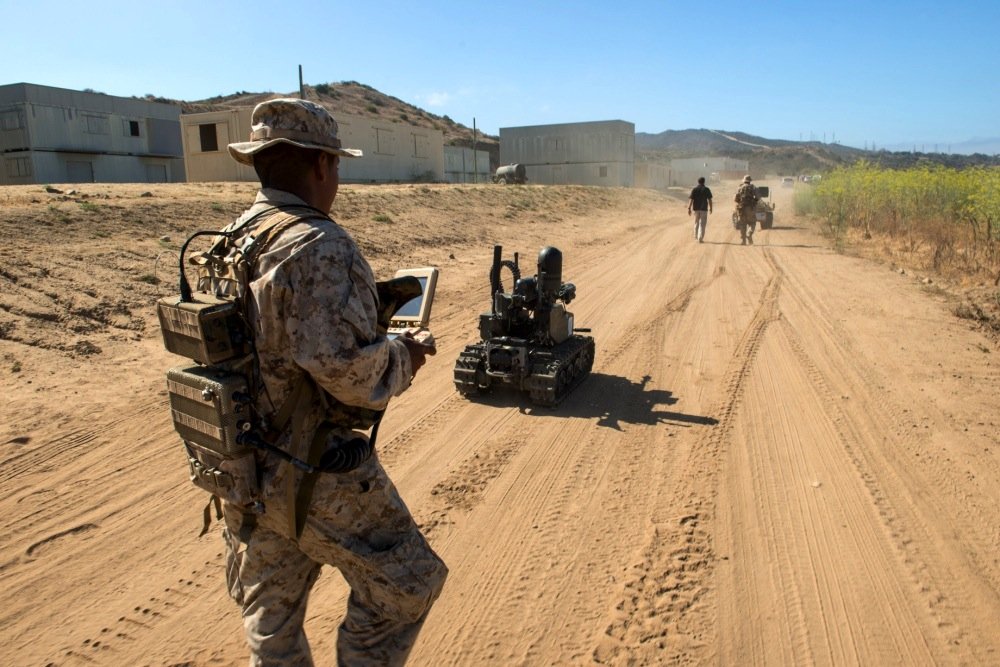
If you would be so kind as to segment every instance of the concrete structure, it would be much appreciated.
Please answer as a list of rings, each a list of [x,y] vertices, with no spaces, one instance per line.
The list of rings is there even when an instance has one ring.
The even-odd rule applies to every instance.
[[[180,106],[23,83],[0,86],[0,184],[112,182],[183,182],[185,177],[180,131]]]
[[[642,188],[658,189],[662,190],[668,188],[671,184],[671,179],[672,171],[669,165],[659,163],[647,162],[636,162],[634,168],[634,186]]]
[[[697,157],[695,158],[679,158],[670,160],[671,174],[671,185],[686,187],[696,185],[698,177],[705,177],[707,182],[719,180],[730,180],[741,179],[747,172],[749,168],[748,160],[741,160],[725,157]],[[717,178],[713,179],[711,174],[716,174]]]
[[[500,164],[520,163],[526,165],[528,182],[535,184],[574,184],[631,187],[634,182],[635,129],[633,123],[619,120],[500,128]]]
[[[489,151],[481,151],[459,146],[444,146],[444,158],[445,180],[450,183],[487,183],[491,182]]]
[[[445,180],[443,132],[371,118],[357,117],[339,114],[332,110],[338,124],[340,137],[344,146],[361,149],[365,156],[358,159],[345,158],[341,160],[340,181],[345,183],[427,182]],[[189,181],[257,181],[257,176],[253,169],[235,162],[228,154],[227,143],[249,140],[252,108],[181,115],[180,119],[183,139],[183,149]]]

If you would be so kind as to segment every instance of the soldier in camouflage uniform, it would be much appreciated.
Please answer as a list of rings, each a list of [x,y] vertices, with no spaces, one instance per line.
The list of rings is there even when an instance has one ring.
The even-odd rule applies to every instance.
[[[299,427],[287,429],[274,444],[306,461],[313,435],[322,421],[328,431],[323,446],[333,448],[345,440],[361,436],[392,397],[403,393],[433,347],[402,336],[391,341],[377,331],[377,296],[373,272],[348,233],[328,217],[339,183],[338,167],[341,157],[360,157],[361,151],[341,147],[334,118],[320,105],[297,99],[280,99],[262,103],[253,110],[251,140],[227,146],[233,158],[256,169],[262,186],[252,207],[235,224],[265,212],[245,229],[244,241],[280,206],[298,218],[264,250],[250,279],[249,311],[254,332],[262,389],[256,403],[259,414],[272,415],[290,399],[299,405]],[[337,635],[337,656],[339,665],[403,665],[421,627],[446,578],[447,568],[427,543],[374,453],[356,468],[344,473],[321,473],[310,479],[312,501],[305,506],[300,536],[292,519],[307,475],[271,454],[258,454],[265,511],[249,523],[239,507],[226,505],[227,579],[230,593],[240,605],[253,665],[312,665],[312,657],[303,626],[309,593],[324,563],[337,568],[351,588],[346,615]]]
[[[741,245],[753,244],[753,236],[756,226],[756,207],[758,200],[756,189],[752,184],[750,175],[746,175],[736,193],[735,197],[738,219],[738,228],[741,234]]]

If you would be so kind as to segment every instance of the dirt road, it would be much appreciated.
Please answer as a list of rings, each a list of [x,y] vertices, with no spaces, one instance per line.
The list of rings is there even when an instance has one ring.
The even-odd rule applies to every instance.
[[[791,211],[789,191],[777,189],[776,226],[744,248],[728,222],[731,188],[718,187],[705,243],[695,243],[683,202],[651,193],[564,188],[480,188],[359,188],[341,193],[339,218],[352,230],[382,276],[403,264],[437,264],[443,270],[432,322],[439,350],[408,392],[392,403],[380,434],[380,457],[452,573],[411,657],[412,665],[906,664],[1000,664],[1000,372],[993,343],[950,314],[946,297],[886,268],[836,254]],[[162,370],[180,361],[163,351],[149,306],[173,266],[148,267],[206,219],[229,216],[251,197],[247,186],[192,187],[97,201],[104,211],[12,188],[0,219],[11,249],[0,266],[4,396],[0,418],[0,625],[6,629],[0,663],[15,665],[242,665],[247,660],[238,615],[224,591],[220,540],[215,532],[198,539],[204,497],[187,483],[181,452],[166,413]],[[558,409],[533,409],[514,395],[469,403],[451,387],[452,364],[464,344],[475,341],[478,312],[488,309],[486,275],[494,242],[529,266],[542,244],[558,245],[564,254],[564,279],[577,285],[576,323],[593,329],[598,348],[593,373]],[[318,661],[329,665],[347,590],[332,569],[317,584],[306,622]],[[389,234],[371,213],[388,210]],[[156,209],[168,194],[178,209]]]

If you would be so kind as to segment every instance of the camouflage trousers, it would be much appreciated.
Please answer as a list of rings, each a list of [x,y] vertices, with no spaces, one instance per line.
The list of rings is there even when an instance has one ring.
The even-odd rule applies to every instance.
[[[754,208],[742,208],[738,210],[738,228],[741,235],[741,239],[744,243],[748,242],[752,242],[752,237],[756,228],[756,212]]]
[[[313,500],[299,542],[287,538],[287,518],[282,501],[283,476],[293,472],[287,464],[279,464],[272,480],[265,487],[266,510],[244,545],[237,537],[242,514],[226,509],[227,580],[230,595],[241,605],[245,632],[251,653],[250,666],[314,664],[303,626],[309,593],[324,564],[338,568],[351,589],[345,617],[337,632],[337,665],[404,665],[431,606],[441,592],[448,568],[426,542],[374,453],[360,468],[345,474],[320,474],[313,493]]]

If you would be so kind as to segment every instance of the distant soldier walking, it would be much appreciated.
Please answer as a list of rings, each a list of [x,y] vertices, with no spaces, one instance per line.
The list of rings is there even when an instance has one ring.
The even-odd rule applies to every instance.
[[[753,236],[756,226],[756,207],[758,200],[758,195],[756,189],[752,184],[750,175],[746,175],[736,193],[735,198],[738,220],[738,228],[741,233],[741,245],[753,244]]]
[[[712,192],[705,184],[705,177],[698,177],[698,184],[690,193],[688,205],[688,215],[692,215],[692,209],[694,212],[694,236],[699,243],[703,242],[704,235],[707,224],[708,215],[712,210]]]

